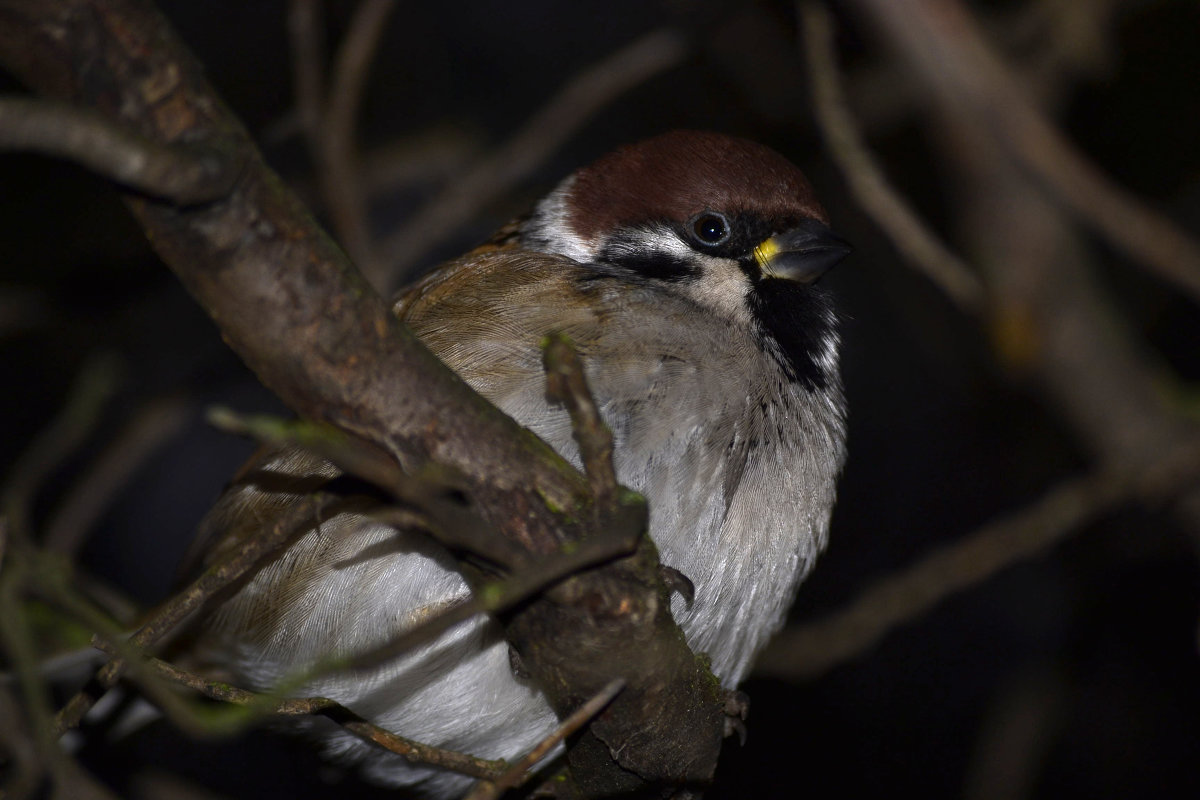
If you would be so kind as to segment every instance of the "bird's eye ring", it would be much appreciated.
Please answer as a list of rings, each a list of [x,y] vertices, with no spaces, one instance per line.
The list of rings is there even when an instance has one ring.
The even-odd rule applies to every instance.
[[[717,212],[705,211],[693,217],[689,224],[690,231],[699,243],[708,246],[720,245],[728,239],[731,233],[731,228],[726,218]]]

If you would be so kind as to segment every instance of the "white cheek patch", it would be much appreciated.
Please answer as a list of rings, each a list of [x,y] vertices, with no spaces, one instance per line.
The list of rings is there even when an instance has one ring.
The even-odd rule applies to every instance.
[[[701,274],[698,280],[688,282],[680,287],[681,291],[699,304],[712,310],[720,316],[742,324],[750,325],[752,318],[748,298],[752,288],[749,278],[736,262],[727,259],[698,255],[689,249],[701,270]]]
[[[697,257],[695,252],[686,243],[682,242],[671,228],[663,225],[653,225],[624,232],[622,238],[632,247],[643,250],[649,253],[660,253],[681,261],[694,262]]]
[[[672,228],[665,226],[654,226],[624,233],[622,245],[630,248],[658,254],[668,259],[694,265],[697,275],[670,284],[672,290],[714,313],[719,317],[747,325],[753,319],[747,300],[752,288],[749,278],[735,261],[699,253],[681,239]]]
[[[669,259],[694,265],[698,271],[695,278],[679,281],[672,285],[673,290],[726,319],[747,325],[753,320],[747,301],[751,290],[750,280],[735,261],[698,253],[669,226],[657,225],[621,232],[621,246],[630,250],[660,254]],[[565,256],[581,263],[595,263],[603,247],[604,240],[583,240],[567,223],[566,203],[574,179],[569,178],[539,203],[530,219],[523,226],[522,239],[527,247]]]

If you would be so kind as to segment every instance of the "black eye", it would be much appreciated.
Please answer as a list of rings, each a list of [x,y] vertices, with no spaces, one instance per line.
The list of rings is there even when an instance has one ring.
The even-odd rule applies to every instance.
[[[693,218],[690,223],[691,232],[700,243],[707,245],[718,245],[726,241],[730,235],[730,225],[724,216],[715,212],[705,211]]]

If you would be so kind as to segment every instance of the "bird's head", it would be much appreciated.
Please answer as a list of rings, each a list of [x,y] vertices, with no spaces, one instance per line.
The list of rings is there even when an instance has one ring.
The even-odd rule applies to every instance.
[[[849,245],[829,230],[828,218],[801,170],[767,146],[739,138],[709,132],[673,131],[620,149],[571,175],[540,203],[520,231],[522,246],[556,254],[596,267],[599,274],[624,276],[640,284],[659,284],[696,302],[701,308],[760,330],[768,347],[777,344],[790,377],[820,384],[833,369],[834,315],[823,293],[811,285],[851,251]]]

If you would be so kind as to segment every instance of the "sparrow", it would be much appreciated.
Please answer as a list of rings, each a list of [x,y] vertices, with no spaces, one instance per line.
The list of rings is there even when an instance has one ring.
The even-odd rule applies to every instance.
[[[829,293],[816,280],[848,253],[802,172],[775,151],[751,141],[715,133],[676,130],[617,150],[567,177],[527,215],[472,252],[445,264],[400,294],[394,311],[435,353],[478,392],[579,466],[568,413],[547,399],[540,344],[548,333],[564,333],[575,344],[601,414],[613,432],[616,477],[649,501],[649,531],[663,563],[691,579],[694,597],[672,596],[672,612],[693,651],[706,654],[724,689],[735,690],[768,638],[781,626],[796,591],[825,544],[845,449],[845,408],[840,375],[837,318]],[[393,527],[371,516],[369,499],[348,497],[345,505],[305,533],[211,614],[203,634],[203,650],[241,682],[260,689],[329,654],[366,652],[462,598],[470,591],[449,553],[420,531]],[[368,673],[323,675],[296,692],[328,697],[401,736],[486,758],[517,758],[558,724],[539,689],[514,669],[499,623],[481,616]],[[201,526],[209,554],[270,525],[275,515],[316,488],[334,486],[340,473],[331,464],[296,448],[263,453],[243,469]],[[441,798],[461,792],[470,779],[412,764],[337,730],[320,731],[327,752],[338,759],[359,763],[369,779]]]

